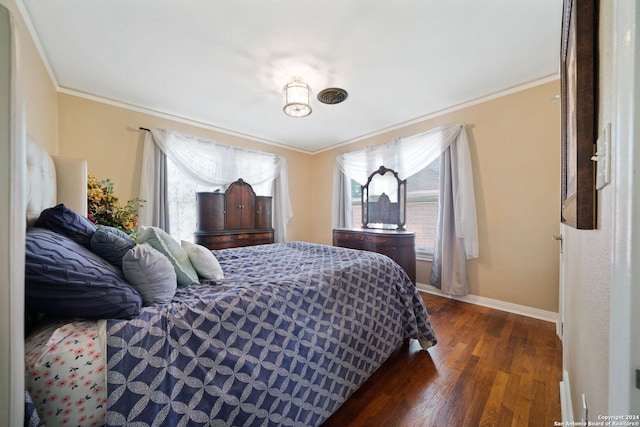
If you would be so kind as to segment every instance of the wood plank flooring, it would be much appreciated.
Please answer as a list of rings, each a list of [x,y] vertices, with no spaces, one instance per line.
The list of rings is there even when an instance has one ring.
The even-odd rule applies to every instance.
[[[322,427],[367,426],[429,427],[434,426],[501,426],[553,426],[555,421],[561,421],[559,382],[561,378],[561,343],[555,332],[555,324],[436,296],[423,294],[433,327],[439,340],[438,344],[427,351],[422,351],[416,341],[407,342],[330,418],[324,423]]]

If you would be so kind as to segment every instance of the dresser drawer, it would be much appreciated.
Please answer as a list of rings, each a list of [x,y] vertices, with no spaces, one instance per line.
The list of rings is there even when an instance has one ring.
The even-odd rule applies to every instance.
[[[334,239],[347,240],[351,240],[362,241],[365,239],[365,235],[362,233],[351,233],[347,232],[335,231],[333,235]]]
[[[334,245],[341,246],[344,244],[351,244],[365,250],[367,245],[390,247],[413,246],[415,243],[415,237],[412,235],[396,235],[398,236],[379,234],[369,234],[364,232],[360,233],[356,232],[347,232],[335,231],[333,235]]]
[[[226,232],[214,233],[208,233],[198,232],[194,233],[194,239],[195,243],[202,245],[210,249],[220,249],[256,245],[274,243],[274,235],[273,231],[245,232],[241,231],[235,232],[224,231]]]
[[[396,240],[381,236],[365,236],[365,240],[374,244],[384,246],[389,246],[395,244]]]
[[[256,242],[261,241],[259,242],[272,243],[273,241],[273,232],[262,232],[258,233],[240,233],[233,236],[235,241],[246,241],[248,240]]]

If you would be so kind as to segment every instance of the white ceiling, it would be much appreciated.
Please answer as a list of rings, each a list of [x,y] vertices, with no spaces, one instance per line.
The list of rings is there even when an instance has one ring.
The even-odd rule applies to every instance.
[[[61,1],[21,0],[58,85],[62,88],[174,116],[260,140],[312,152],[383,131],[451,107],[508,89],[558,74],[562,0],[320,0],[185,0],[67,0]],[[282,86],[293,76],[301,76],[314,90],[311,116],[291,119],[282,112]],[[330,106],[317,101],[314,95],[326,87],[342,87],[350,93],[346,102]]]

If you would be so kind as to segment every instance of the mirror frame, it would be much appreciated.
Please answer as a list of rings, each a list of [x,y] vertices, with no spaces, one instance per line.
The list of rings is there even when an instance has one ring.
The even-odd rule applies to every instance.
[[[390,226],[394,226],[399,230],[404,230],[406,222],[406,180],[401,180],[395,171],[384,166],[380,166],[378,170],[374,171],[368,178],[367,183],[361,187],[362,228],[373,228],[394,229]],[[398,205],[397,214],[393,221],[395,222],[385,222],[383,223],[370,221],[369,214],[372,210],[369,204],[374,202],[369,202],[369,186],[371,182],[377,175],[383,176],[391,172],[397,183],[397,195],[396,199]],[[380,224],[380,226],[374,226],[371,224]]]

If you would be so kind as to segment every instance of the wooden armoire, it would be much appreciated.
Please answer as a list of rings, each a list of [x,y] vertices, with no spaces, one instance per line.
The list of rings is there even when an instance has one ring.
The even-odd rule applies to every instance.
[[[272,227],[272,196],[256,196],[254,191],[250,184],[240,179],[230,184],[224,192],[196,192],[196,214],[197,228],[194,234],[194,242],[210,249],[220,249],[271,243],[274,243],[274,231]]]

